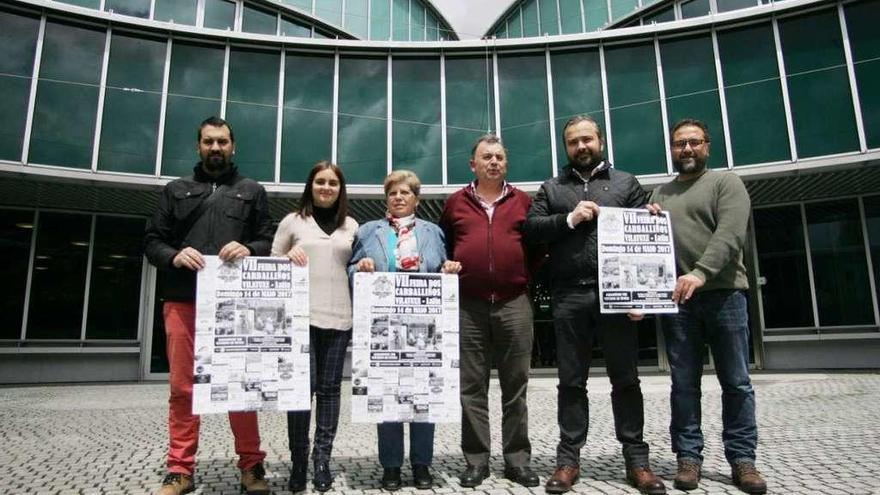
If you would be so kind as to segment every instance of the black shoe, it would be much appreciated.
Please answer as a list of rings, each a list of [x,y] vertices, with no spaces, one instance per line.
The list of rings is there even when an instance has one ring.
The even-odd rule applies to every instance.
[[[414,485],[416,489],[422,490],[427,489],[431,489],[433,485],[433,478],[430,472],[429,466],[425,465],[413,465],[412,468]]]
[[[316,491],[321,492],[325,492],[331,489],[333,484],[333,476],[330,470],[328,461],[324,461],[322,462],[316,462],[314,466],[314,470],[313,485]]]
[[[460,476],[460,486],[465,487],[473,488],[480,485],[482,481],[489,477],[489,469],[487,465],[475,466],[469,464],[464,472]]]
[[[295,493],[303,491],[306,489],[307,477],[307,465],[296,463],[292,466],[288,483],[288,487],[290,491]]]
[[[401,477],[401,470],[398,466],[397,468],[384,468],[382,480],[381,479],[382,488],[388,491],[395,491],[401,488],[402,484]]]
[[[525,487],[534,487],[539,485],[539,477],[533,472],[529,466],[523,466],[519,467],[506,467],[504,471],[504,477]]]

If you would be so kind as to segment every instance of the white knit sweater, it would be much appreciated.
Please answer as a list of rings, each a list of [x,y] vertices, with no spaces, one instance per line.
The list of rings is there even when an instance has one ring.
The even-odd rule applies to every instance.
[[[301,247],[307,253],[310,278],[309,283],[310,301],[310,325],[324,329],[347,330],[352,329],[352,311],[349,285],[346,267],[352,255],[352,243],[359,224],[353,219],[347,216],[344,225],[328,235],[320,228],[313,217],[302,218],[298,213],[291,213],[284,218],[279,225],[274,238],[271,252],[272,256],[284,256],[295,246]]]

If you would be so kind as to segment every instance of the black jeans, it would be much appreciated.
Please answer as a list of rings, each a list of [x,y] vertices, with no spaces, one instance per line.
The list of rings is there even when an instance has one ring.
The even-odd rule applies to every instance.
[[[554,288],[552,296],[554,324],[557,341],[558,384],[558,421],[560,429],[560,439],[557,449],[557,466],[579,465],[580,451],[586,442],[589,422],[589,406],[586,387],[593,345],[597,338],[602,346],[608,375],[612,386],[611,399],[617,439],[621,442],[626,467],[648,466],[649,447],[643,440],[643,400],[637,371],[638,351],[636,328],[625,315],[600,315],[597,288],[588,286]]]

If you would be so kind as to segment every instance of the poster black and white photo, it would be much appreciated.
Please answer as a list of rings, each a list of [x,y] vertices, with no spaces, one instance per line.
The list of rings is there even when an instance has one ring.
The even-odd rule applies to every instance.
[[[371,423],[388,421],[446,423],[460,421],[459,376],[458,276],[430,273],[356,273],[354,280],[353,296],[354,318],[352,344],[352,422]]]
[[[602,207],[598,219],[598,256],[599,288],[602,313],[625,313],[634,310],[644,313],[677,313],[677,307],[672,301],[672,295],[676,282],[675,261],[670,218],[667,211],[654,215],[644,209],[634,209]]]
[[[230,263],[222,263],[217,256],[205,256],[206,266],[198,273],[197,284],[195,352],[194,363],[193,414],[201,414],[234,411],[306,410],[310,409],[309,306],[308,268],[298,267],[285,258],[249,257]]]

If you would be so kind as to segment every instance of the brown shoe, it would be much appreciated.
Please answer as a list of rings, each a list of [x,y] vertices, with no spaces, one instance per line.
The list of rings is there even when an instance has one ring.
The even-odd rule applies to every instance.
[[[631,467],[627,471],[627,480],[630,484],[638,489],[642,493],[653,495],[662,495],[666,493],[666,489],[662,480],[656,475],[652,471],[649,467],[645,466]]]
[[[241,490],[248,495],[269,495],[270,493],[269,485],[265,480],[265,470],[262,463],[259,463],[250,468],[241,470]]]
[[[745,493],[758,495],[766,493],[767,488],[765,482],[753,464],[747,462],[737,463],[732,465],[732,480],[737,487]]]
[[[163,480],[161,488],[157,491],[155,495],[181,495],[190,493],[196,490],[195,488],[192,476],[180,473],[168,473]]]
[[[545,491],[548,493],[559,494],[568,492],[572,487],[578,481],[580,473],[580,469],[578,465],[559,466],[545,484]]]
[[[677,465],[678,463],[677,473],[674,479],[674,488],[685,491],[696,489],[700,480],[701,474],[701,464],[697,462],[687,459],[679,459]]]

